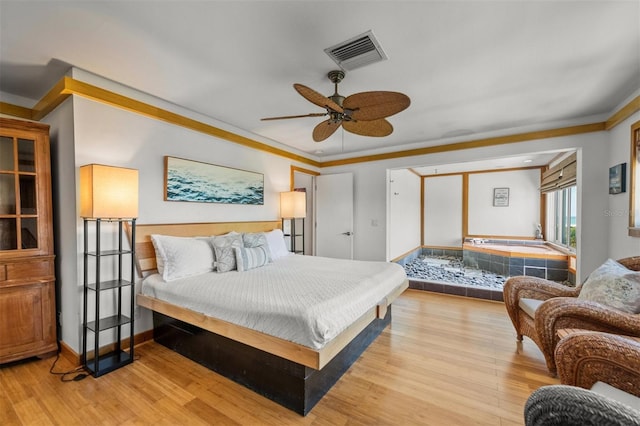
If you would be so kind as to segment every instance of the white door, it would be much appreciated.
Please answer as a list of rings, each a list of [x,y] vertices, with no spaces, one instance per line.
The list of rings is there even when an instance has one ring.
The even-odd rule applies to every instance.
[[[316,256],[349,259],[353,259],[353,177],[353,173],[342,173],[344,174],[322,175],[316,177]]]

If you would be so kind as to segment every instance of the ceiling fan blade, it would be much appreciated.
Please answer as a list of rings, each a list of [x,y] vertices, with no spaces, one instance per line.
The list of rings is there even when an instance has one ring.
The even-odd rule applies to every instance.
[[[297,83],[293,85],[296,91],[309,101],[323,108],[327,108],[333,111],[343,113],[343,108],[335,102],[327,97],[306,86]]]
[[[313,131],[313,138],[315,142],[320,142],[326,139],[332,135],[338,128],[343,123],[342,120],[335,120],[329,119],[322,122],[315,127]]]
[[[279,120],[282,119],[302,118],[307,117],[318,117],[325,116],[329,113],[311,113],[309,114],[300,115],[284,116],[262,118],[261,117],[261,121]]]
[[[369,121],[343,121],[343,129],[352,133],[364,136],[382,137],[390,135],[393,131],[393,126],[385,118]]]
[[[407,108],[410,104],[410,98],[402,93],[385,91],[373,91],[357,93],[347,97],[343,103],[343,108],[347,110],[353,110],[351,117],[357,121],[373,121],[393,115]]]

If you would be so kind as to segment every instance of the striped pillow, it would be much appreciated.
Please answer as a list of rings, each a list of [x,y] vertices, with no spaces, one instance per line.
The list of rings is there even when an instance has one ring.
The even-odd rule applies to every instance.
[[[260,247],[246,248],[242,247],[242,248],[235,247],[234,249],[236,258],[237,269],[240,273],[248,270],[266,265],[269,261],[269,255],[267,246],[258,246]]]

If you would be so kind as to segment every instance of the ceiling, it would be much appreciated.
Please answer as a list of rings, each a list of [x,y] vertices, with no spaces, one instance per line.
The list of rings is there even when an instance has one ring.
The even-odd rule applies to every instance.
[[[0,88],[5,102],[32,107],[72,65],[253,133],[257,140],[285,147],[319,161],[446,144],[454,142],[606,120],[625,99],[640,88],[640,3],[636,1],[255,1],[0,1]],[[376,139],[339,131],[322,143],[313,142],[311,135],[314,126],[325,118],[306,118],[265,122],[263,117],[324,112],[294,91],[292,83],[300,83],[328,96],[334,92],[326,73],[338,67],[323,50],[372,29],[389,59],[350,71],[338,88],[342,95],[374,90],[400,91],[412,98],[410,108],[388,119],[396,130],[389,136]],[[522,166],[523,157],[504,167]]]

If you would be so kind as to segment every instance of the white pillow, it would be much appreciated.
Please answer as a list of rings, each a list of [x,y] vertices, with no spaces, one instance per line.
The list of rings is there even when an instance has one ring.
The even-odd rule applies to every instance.
[[[216,261],[216,268],[218,272],[227,272],[236,269],[236,258],[234,248],[243,248],[243,243],[241,234],[235,233],[222,236],[216,236],[213,240],[213,245]]]
[[[285,243],[284,239],[284,235],[281,229],[275,229],[265,233],[267,244],[269,248],[271,256],[271,259],[276,259],[282,257],[287,256],[291,254],[288,250]]]
[[[266,265],[269,261],[269,251],[266,245],[256,247],[248,248],[243,247],[239,248],[234,248],[236,259],[237,269],[240,273],[248,270]]]
[[[640,313],[640,272],[630,270],[612,259],[608,259],[605,263],[590,274],[580,290],[579,299],[594,301],[625,312],[635,314]]]
[[[214,254],[208,239],[196,237],[178,237],[153,234],[151,238],[156,254],[156,260],[158,271],[166,282],[171,281],[184,277],[210,272],[214,269]]]

